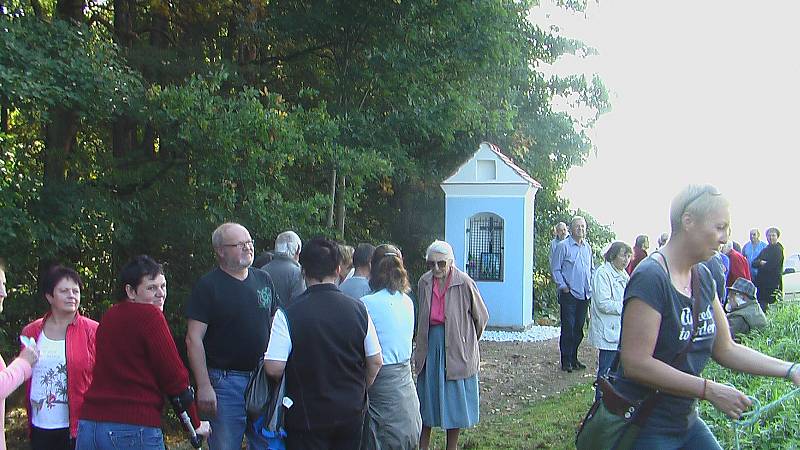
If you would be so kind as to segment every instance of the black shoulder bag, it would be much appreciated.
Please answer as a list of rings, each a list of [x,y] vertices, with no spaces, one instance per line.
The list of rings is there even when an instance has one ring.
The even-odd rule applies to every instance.
[[[601,390],[602,394],[600,398],[594,402],[579,426],[576,438],[576,446],[578,450],[626,450],[631,449],[639,433],[662,396],[657,391],[638,401],[633,401],[625,397],[616,390],[613,384],[614,376],[609,374],[599,378],[595,383],[596,388]],[[681,358],[685,358],[696,334],[701,306],[701,298],[699,272],[696,265],[692,267],[692,293],[693,303],[692,310],[693,328],[691,336],[684,348],[674,357],[670,365],[674,365]],[[664,258],[664,265],[669,277],[669,272]],[[618,364],[618,354],[614,364]]]

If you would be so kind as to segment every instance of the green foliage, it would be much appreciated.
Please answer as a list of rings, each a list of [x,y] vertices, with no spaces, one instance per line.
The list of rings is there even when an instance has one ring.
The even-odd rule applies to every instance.
[[[29,16],[12,19],[0,15],[0,95],[20,109],[41,110],[55,106],[77,110],[94,124],[108,121],[112,116],[130,108],[132,102],[141,88],[141,79],[119,57],[116,47],[98,34],[96,30],[83,25],[78,26],[56,19],[48,23]]]
[[[769,323],[767,327],[744,336],[742,341],[744,345],[774,357],[789,361],[800,361],[800,323],[796,320],[800,312],[800,305],[793,303],[777,303],[771,306],[768,315]],[[800,444],[800,413],[800,399],[795,397],[777,408],[752,427],[742,429],[739,438],[741,448],[776,449],[797,448]],[[702,375],[717,382],[731,384],[744,393],[756,398],[764,405],[776,400],[796,387],[784,379],[753,376],[731,371],[711,362]],[[701,402],[701,413],[723,448],[734,448],[734,429],[730,420],[707,402]]]
[[[432,239],[443,236],[443,196],[438,184],[474,152],[481,140],[493,141],[545,186],[536,196],[536,293],[548,292],[546,253],[552,224],[573,214],[557,193],[570,166],[582,163],[592,146],[584,131],[594,118],[581,123],[550,108],[555,95],[599,113],[609,106],[602,83],[582,77],[547,78],[535,69],[539,62],[553,62],[564,53],[587,54],[593,50],[577,41],[554,36],[527,20],[535,2],[503,0],[474,2],[383,1],[373,2],[314,0],[306,2],[130,1],[92,3],[84,10],[85,20],[63,21],[53,16],[61,2],[10,2],[9,14],[0,14],[0,108],[9,113],[0,135],[0,250],[8,261],[12,297],[6,310],[6,329],[13,333],[46,308],[37,290],[38,272],[52,260],[76,266],[85,279],[84,310],[97,319],[113,300],[114,273],[131,256],[146,252],[167,265],[170,293],[165,312],[178,335],[184,333],[179,311],[196,279],[215,264],[209,246],[210,233],[221,221],[234,220],[249,227],[261,250],[270,247],[276,233],[291,227],[307,238],[320,233],[348,241],[393,241],[402,247],[413,278],[422,273],[422,252]],[[340,180],[337,215],[346,223],[344,233],[327,227],[333,169]],[[611,237],[588,217],[593,244],[601,245]],[[565,7],[580,9],[582,2],[565,2]],[[7,339],[5,351],[17,344]]]

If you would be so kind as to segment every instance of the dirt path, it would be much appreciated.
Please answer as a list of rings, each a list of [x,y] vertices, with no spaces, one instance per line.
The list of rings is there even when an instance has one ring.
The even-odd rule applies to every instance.
[[[586,370],[569,373],[560,371],[558,338],[537,342],[480,342],[481,360],[480,385],[481,389],[481,415],[491,416],[495,414],[513,412],[529,401],[536,400],[560,393],[575,385],[592,381],[596,374],[597,350],[584,342],[579,351],[579,360],[587,366]]]

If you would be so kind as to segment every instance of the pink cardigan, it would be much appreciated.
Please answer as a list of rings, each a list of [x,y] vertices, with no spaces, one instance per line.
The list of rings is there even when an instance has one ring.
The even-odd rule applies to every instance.
[[[32,370],[31,365],[25,360],[21,358],[17,358],[10,364],[6,366],[5,362],[0,355],[0,414],[2,418],[0,422],[0,450],[6,450],[4,423],[5,417],[5,398],[9,395],[27,379],[31,376]]]

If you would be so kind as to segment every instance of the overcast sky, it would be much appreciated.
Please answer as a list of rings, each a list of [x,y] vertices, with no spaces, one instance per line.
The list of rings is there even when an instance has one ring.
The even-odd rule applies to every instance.
[[[533,13],[536,23],[556,23],[563,35],[579,38],[598,49],[600,55],[588,59],[564,58],[555,66],[557,72],[599,73],[610,91],[613,110],[601,117],[591,134],[597,149],[584,166],[571,169],[561,194],[570,200],[572,207],[587,210],[602,223],[609,224],[620,239],[632,243],[637,234],[649,234],[652,249],[659,233],[668,230],[668,209],[671,198],[688,183],[713,183],[732,201],[732,230],[734,240],[744,244],[750,228],[780,227],[787,254],[800,251],[800,229],[795,223],[798,217],[798,144],[800,89],[800,57],[798,53],[800,4],[787,1],[738,2],[717,0],[656,2],[628,0],[603,0],[590,4],[585,14],[564,12],[554,7],[537,8]]]

